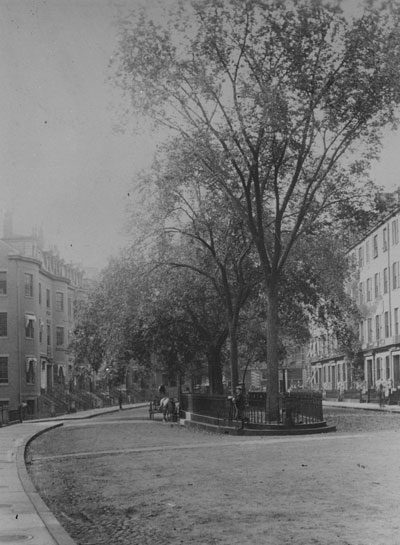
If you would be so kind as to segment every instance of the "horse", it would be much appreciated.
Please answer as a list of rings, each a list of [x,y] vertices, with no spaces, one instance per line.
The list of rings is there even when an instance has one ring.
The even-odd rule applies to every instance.
[[[167,397],[163,397],[160,401],[160,409],[163,415],[163,421],[165,422],[170,421],[171,417],[173,418],[176,413],[178,405],[178,404],[173,398]]]

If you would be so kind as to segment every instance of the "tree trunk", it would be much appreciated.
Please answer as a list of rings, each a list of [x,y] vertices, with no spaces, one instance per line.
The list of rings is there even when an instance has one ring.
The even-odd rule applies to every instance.
[[[231,379],[231,391],[234,395],[236,387],[239,383],[238,362],[238,356],[237,333],[237,324],[231,322],[229,325],[229,333],[230,355]]]
[[[267,418],[270,422],[279,420],[279,366],[278,343],[278,290],[275,282],[273,282],[266,288],[267,304],[267,310],[266,314],[267,318],[266,328],[267,350],[267,408],[266,406]]]
[[[207,355],[208,369],[208,374],[210,386],[210,393],[217,395],[222,395],[223,393],[222,367],[221,362],[221,350],[218,346],[213,346],[209,348]]]

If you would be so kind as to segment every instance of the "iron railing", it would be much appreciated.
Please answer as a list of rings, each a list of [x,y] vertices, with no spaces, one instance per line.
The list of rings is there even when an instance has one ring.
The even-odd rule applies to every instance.
[[[0,426],[5,426],[19,422],[22,422],[23,415],[22,412],[22,408],[18,409],[10,409],[6,406],[0,406]]]
[[[180,406],[181,410],[195,413],[200,415],[207,416],[219,419],[229,419],[231,412],[231,403],[227,396],[219,395],[195,394],[180,394]]]
[[[250,424],[281,424],[287,426],[323,422],[322,394],[318,392],[306,391],[289,392],[280,394],[278,400],[278,417],[271,418],[271,412],[267,410],[267,397],[266,392],[250,392],[246,395],[245,406],[240,419]],[[181,410],[191,412],[197,415],[210,417],[231,422],[236,418],[236,412],[233,401],[228,396],[217,396],[202,394],[181,394],[180,398]]]
[[[282,394],[283,407],[285,419],[287,420],[287,424],[293,423],[294,425],[299,424],[309,424],[323,421],[322,394],[317,392],[297,391],[294,392]]]

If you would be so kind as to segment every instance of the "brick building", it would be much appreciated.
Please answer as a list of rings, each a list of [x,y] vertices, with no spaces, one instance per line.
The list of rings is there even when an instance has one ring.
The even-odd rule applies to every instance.
[[[397,208],[376,226],[361,240],[348,251],[354,267],[352,277],[347,287],[349,293],[358,306],[361,318],[358,323],[362,374],[362,379],[355,379],[352,362],[339,352],[335,338],[325,331],[315,332],[311,344],[309,358],[311,366],[311,384],[327,391],[344,390],[353,390],[361,387],[365,390],[376,390],[382,386],[386,392],[400,390],[400,241],[399,234],[400,208]]]
[[[56,387],[66,390],[74,379],[74,366],[73,359],[68,347],[74,321],[74,301],[84,293],[83,271],[64,262],[55,250],[44,250],[42,237],[35,234],[31,236],[20,236],[13,233],[10,216],[5,218],[3,237],[0,241],[0,405],[13,409],[26,402],[28,414],[35,414],[38,410],[39,399],[41,395],[51,394]]]

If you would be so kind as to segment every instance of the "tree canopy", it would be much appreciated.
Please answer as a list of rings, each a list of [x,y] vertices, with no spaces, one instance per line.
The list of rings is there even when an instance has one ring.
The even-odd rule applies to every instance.
[[[279,295],[290,255],[302,237],[310,236],[329,216],[331,209],[341,203],[351,203],[362,198],[366,183],[361,175],[378,152],[382,127],[393,121],[400,99],[400,51],[399,8],[389,3],[376,7],[370,1],[358,17],[345,16],[340,6],[308,1],[287,1],[199,0],[180,5],[160,22],[155,22],[143,12],[140,17],[122,21],[119,48],[115,58],[116,80],[130,96],[134,110],[177,132],[189,163],[195,157],[209,188],[222,192],[231,206],[231,214],[244,222],[257,252],[264,280],[267,314],[268,399],[270,412],[276,414],[278,393]],[[350,154],[356,144],[357,154]]]

